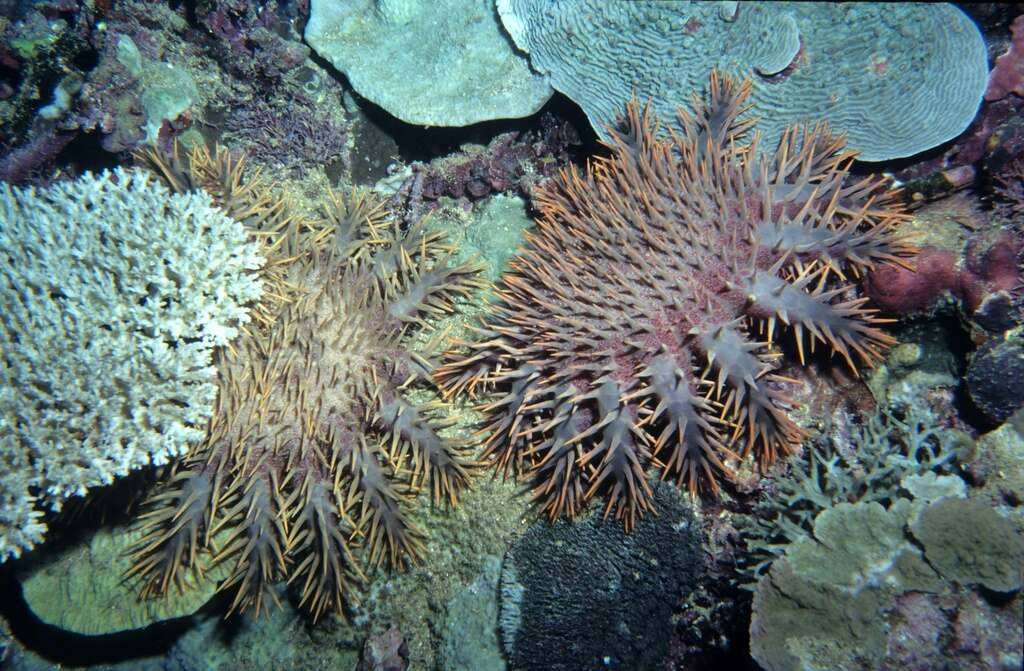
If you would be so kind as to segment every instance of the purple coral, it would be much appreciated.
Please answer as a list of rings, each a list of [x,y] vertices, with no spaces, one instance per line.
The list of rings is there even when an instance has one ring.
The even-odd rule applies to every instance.
[[[274,84],[287,72],[302,64],[309,55],[309,48],[297,40],[282,36],[293,30],[281,17],[282,11],[275,0],[263,3],[255,3],[244,0],[217,0],[209,3],[202,3],[197,18],[216,39],[212,42],[211,47],[218,59],[233,74],[247,81],[268,85]]]
[[[997,58],[994,66],[990,74],[987,88],[984,97],[988,101],[1000,100],[1012,94],[1017,96],[1024,97],[1024,14],[1016,18],[1011,26],[1012,40],[1010,47],[1007,52]]]
[[[412,167],[413,174],[403,183],[391,204],[395,208],[406,212],[405,221],[414,221],[426,210],[434,209],[442,197],[450,198],[461,204],[467,205],[495,193],[519,192],[529,195],[537,181],[553,175],[568,162],[570,146],[581,143],[578,134],[572,125],[549,114],[541,116],[540,128],[536,131],[503,133],[494,138],[483,151],[433,161],[429,164],[415,163]]]
[[[1024,158],[1019,158],[1011,164],[1003,174],[993,176],[996,183],[995,191],[997,198],[997,208],[1005,217],[1024,217]]]
[[[244,150],[255,162],[288,170],[302,176],[314,165],[327,165],[333,162],[349,163],[349,151],[347,145],[348,126],[329,112],[317,110],[311,102],[299,99],[291,101],[287,108],[260,104],[231,111],[226,120],[225,141]]]

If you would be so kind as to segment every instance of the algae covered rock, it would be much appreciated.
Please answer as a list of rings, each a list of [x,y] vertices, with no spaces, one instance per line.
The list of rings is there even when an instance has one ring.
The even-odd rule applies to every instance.
[[[539,109],[553,92],[546,79],[532,72],[527,61],[516,53],[494,14],[493,0],[312,0],[310,17],[304,35],[314,50],[346,75],[356,92],[405,122],[431,126],[463,126],[485,120],[528,116]]]
[[[919,552],[911,546],[903,531],[907,519],[909,502],[903,498],[889,510],[875,502],[863,502],[855,504],[841,503],[820,513],[815,520],[814,537],[804,537],[789,547],[785,556],[789,565],[804,581],[837,588],[855,593],[875,583],[883,576],[905,588],[935,587],[937,577],[921,559]],[[893,573],[893,567],[899,567],[899,573]]]
[[[1019,590],[1024,559],[1024,539],[1007,520],[983,503],[959,498],[944,498],[928,503],[901,498],[887,509],[875,502],[842,503],[822,512],[815,520],[814,535],[794,542],[756,587],[750,632],[752,657],[768,671],[807,669],[853,670],[893,668],[1019,668],[1024,637],[1024,603],[1019,595],[1009,600],[989,600],[976,586],[1004,592]]]
[[[499,583],[501,572],[501,559],[496,556],[489,556],[484,559],[483,569],[477,579],[467,586],[447,604],[442,630],[442,644],[439,654],[441,669],[473,669],[477,671],[503,671],[506,667],[501,651],[497,628]]]
[[[1024,410],[1020,410],[997,429],[983,435],[977,440],[976,449],[978,467],[986,475],[978,496],[984,499],[1015,523],[1020,531],[1024,532],[1024,509],[1021,505],[1024,501]]]
[[[196,588],[182,593],[175,592],[167,599],[139,599],[139,581],[124,578],[131,565],[127,550],[139,541],[143,532],[137,528],[114,527],[100,529],[88,540],[42,562],[21,578],[23,596],[30,610],[43,622],[71,632],[88,635],[101,635],[143,628],[154,623],[192,615],[214,595],[219,581],[227,577],[228,572],[224,567],[208,569],[201,577],[191,576]]]
[[[755,660],[768,671],[777,671],[806,668],[835,669],[877,668],[886,637],[883,623],[876,615],[886,602],[877,591],[867,590],[853,594],[845,593],[838,588],[804,581],[787,562],[776,562],[769,575],[762,579],[755,594],[753,604],[754,613],[751,625],[751,652]]]
[[[993,591],[1007,592],[1019,589],[1024,581],[1024,539],[1016,533],[1013,525],[994,510],[978,502],[952,499],[943,499],[924,509],[910,528],[914,536],[924,548],[927,561],[946,578],[964,584],[979,584]]]

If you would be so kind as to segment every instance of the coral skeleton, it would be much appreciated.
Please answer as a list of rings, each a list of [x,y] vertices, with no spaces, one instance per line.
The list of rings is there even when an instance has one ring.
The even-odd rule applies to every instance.
[[[875,365],[894,340],[880,328],[886,321],[853,293],[852,279],[880,264],[904,264],[914,249],[895,229],[905,219],[885,181],[871,176],[852,183],[847,176],[854,154],[822,124],[788,129],[775,152],[762,159],[752,121],[740,119],[752,86],[715,73],[710,77],[710,103],[694,95],[693,114],[678,111],[681,133],[660,125],[649,108],[632,101],[618,128],[610,128],[609,156],[594,160],[584,172],[572,167],[538,189],[539,224],[499,291],[500,304],[480,328],[475,342],[459,342],[435,376],[448,395],[494,389],[497,397],[486,405],[484,458],[532,483],[532,497],[549,518],[577,516],[591,498],[604,495],[604,513],[632,528],[638,516],[652,510],[649,474],[669,479],[693,493],[718,491],[719,482],[733,479],[734,463],[751,453],[762,468],[798,447],[806,434],[789,418],[784,378],[777,373],[783,353],[775,339],[781,323],[793,333],[800,362],[815,345],[827,345],[852,368]]]
[[[171,159],[150,161],[172,182],[192,179],[216,191],[225,209],[266,233],[270,293],[277,299],[263,305],[255,327],[218,360],[219,395],[206,440],[175,468],[142,517],[145,535],[135,548],[133,573],[144,577],[143,596],[157,596],[188,587],[189,581],[212,565],[226,564],[231,572],[220,588],[233,595],[232,610],[252,609],[258,614],[274,593],[267,588],[283,577],[298,587],[301,604],[316,618],[357,601],[353,588],[364,579],[360,554],[371,564],[400,565],[421,555],[423,534],[408,519],[408,504],[420,490],[430,490],[434,505],[453,504],[468,484],[470,466],[460,447],[440,435],[448,422],[439,420],[440,400],[416,405],[406,395],[430,380],[434,365],[425,353],[412,349],[411,340],[429,318],[450,311],[453,300],[480,287],[475,265],[452,265],[442,237],[421,222],[405,231],[389,223],[382,205],[362,190],[345,197],[331,193],[320,221],[300,221],[285,216],[257,189],[245,190],[237,160],[193,152],[190,166]]]

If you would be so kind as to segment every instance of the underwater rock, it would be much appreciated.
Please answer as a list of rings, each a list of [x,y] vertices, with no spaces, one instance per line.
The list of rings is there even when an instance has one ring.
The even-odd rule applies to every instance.
[[[890,356],[879,366],[868,373],[865,382],[877,404],[884,408],[915,406],[934,408],[949,406],[961,381],[962,349],[968,346],[965,336],[961,335],[957,323],[942,323],[930,321],[919,321],[901,332],[900,337],[904,342],[894,348]]]
[[[501,574],[501,560],[494,556],[487,556],[484,561],[483,569],[479,577],[464,589],[447,604],[442,630],[442,642],[439,654],[439,667],[443,669],[471,669],[475,671],[503,671],[506,667],[501,651],[497,628],[499,608],[499,582]]]
[[[608,2],[604,0],[552,3],[548,0],[498,0],[498,13],[516,45],[529,54],[531,66],[548,76],[552,85],[582,107],[596,130],[605,138],[624,104],[633,97],[652,102],[659,117],[671,120],[678,105],[687,106],[691,91],[700,87],[713,69],[755,81],[751,113],[759,118],[765,149],[774,150],[787,125],[823,117],[836,133],[847,133],[847,145],[868,162],[914,155],[959,135],[975,117],[988,79],[987,47],[976,25],[952,4],[834,3],[718,3]]]
[[[409,651],[401,632],[396,627],[392,627],[378,635],[369,637],[364,645],[362,657],[355,671],[405,671],[408,667],[408,661]],[[459,667],[463,668],[479,668],[477,667]]]
[[[898,668],[1020,668],[1024,633],[1024,604],[1019,595],[1009,600],[987,600],[986,593],[973,591],[979,585],[1007,593],[1021,588],[1024,538],[1009,522],[984,503],[957,498],[944,498],[929,504],[900,498],[887,509],[875,502],[841,503],[820,513],[816,520],[813,535],[794,542],[756,587],[750,633],[752,657],[769,671],[821,668],[840,670]],[[919,594],[928,599],[952,597],[951,605],[937,610],[930,601],[912,612],[914,619],[908,622],[902,615]],[[906,667],[895,662],[908,656],[905,642],[909,639],[932,645],[912,651],[917,659],[930,660],[920,666]],[[971,624],[981,621],[999,629],[999,634],[966,635]],[[936,630],[960,632],[960,638],[935,635]],[[996,667],[979,664],[978,658],[1000,660]]]
[[[127,69],[129,75],[135,79],[139,92],[139,99],[145,116],[146,140],[151,143],[155,141],[161,128],[165,121],[173,121],[192,107],[200,98],[199,90],[193,77],[185,67],[168,62],[151,62],[144,59],[136,45],[128,35],[121,35],[116,44],[116,57],[118,62]]]
[[[462,242],[463,253],[475,254],[486,262],[485,275],[495,282],[507,268],[509,262],[523,242],[524,234],[532,224],[524,200],[516,196],[499,195],[490,198],[480,206],[471,223],[466,227],[465,238]]]
[[[215,594],[218,582],[230,574],[226,566],[214,567],[206,565],[202,580],[195,574],[190,576],[193,589],[173,592],[168,599],[138,599],[139,581],[125,580],[124,575],[132,566],[127,550],[143,536],[140,530],[123,527],[96,530],[89,540],[33,566],[21,578],[23,597],[30,610],[43,622],[74,633],[94,636],[144,628],[154,623],[192,615]]]
[[[358,93],[405,122],[430,126],[463,126],[490,119],[526,117],[539,109],[553,92],[546,79],[532,72],[527,61],[517,54],[497,22],[491,0],[359,0],[351,2],[313,0],[304,36],[316,52],[343,72]]]
[[[694,589],[704,569],[696,521],[690,509],[672,486],[658,485],[654,494],[660,515],[641,518],[630,535],[623,532],[622,526],[595,516],[576,522],[536,523],[509,549],[502,568],[500,626],[507,657],[512,669],[547,671],[608,668],[654,668],[668,652],[672,612],[677,602]]]
[[[967,388],[976,407],[994,424],[1002,423],[1024,404],[1024,333],[1019,329],[1005,333],[1002,338],[993,338],[984,343],[971,357],[965,378]]]
[[[1024,410],[1019,410],[997,429],[983,435],[977,440],[975,470],[984,475],[976,498],[982,498],[1016,523],[1020,531],[1024,532]]]

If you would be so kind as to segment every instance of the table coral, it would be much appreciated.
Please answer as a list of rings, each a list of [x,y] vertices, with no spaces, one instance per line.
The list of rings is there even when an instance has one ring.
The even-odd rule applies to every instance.
[[[428,316],[447,312],[451,300],[479,286],[473,265],[451,266],[441,236],[418,224],[405,231],[388,223],[380,204],[361,191],[345,197],[329,196],[322,220],[293,227],[285,216],[278,230],[265,231],[270,266],[279,272],[267,283],[279,293],[278,311],[262,310],[256,327],[218,362],[219,395],[206,440],[177,466],[143,517],[146,534],[135,549],[134,573],[144,577],[143,595],[158,596],[182,588],[211,561],[231,567],[222,589],[233,594],[232,609],[261,611],[272,583],[283,577],[297,584],[303,606],[316,618],[354,601],[353,586],[363,577],[355,547],[363,544],[369,563],[398,565],[422,553],[421,532],[409,522],[406,507],[415,492],[428,488],[435,504],[454,503],[469,481],[468,464],[460,448],[438,434],[445,424],[436,418],[437,403],[417,405],[407,398],[409,390],[430,377],[433,364],[408,344]],[[240,178],[229,166],[218,183],[229,186]],[[183,182],[184,176],[164,163],[170,181]]]
[[[943,3],[708,3],[590,0],[574,2],[543,0],[498,0],[498,14],[515,44],[529,55],[531,66],[549,77],[551,85],[581,106],[599,134],[632,95],[651,100],[658,114],[667,119],[715,67],[734,76],[753,78],[752,107],[765,138],[764,148],[773,151],[788,125],[822,117],[868,162],[913,155],[958,136],[974,118],[986,87],[988,66],[985,42],[975,24],[954,5]]]
[[[651,506],[648,470],[695,491],[716,489],[718,480],[732,478],[729,462],[753,451],[762,467],[799,446],[804,434],[789,418],[773,341],[779,322],[791,326],[801,361],[807,344],[824,343],[853,367],[877,362],[893,339],[879,328],[884,321],[859,298],[851,297],[848,277],[875,265],[898,263],[913,251],[894,229],[902,219],[883,180],[869,177],[849,184],[847,171],[853,156],[823,125],[790,129],[771,159],[760,158],[756,138],[745,144],[752,123],[739,120],[752,85],[713,74],[709,105],[694,96],[693,115],[680,111],[680,130],[664,141],[652,111],[632,102],[619,128],[609,130],[611,156],[594,161],[584,174],[572,167],[538,189],[535,202],[542,216],[525,255],[514,263],[499,292],[502,302],[479,330],[478,340],[451,354],[436,376],[449,395],[494,385],[500,392],[487,406],[485,456],[499,466],[525,476],[534,483],[533,497],[549,517],[574,516],[598,493],[606,494],[606,512],[630,525]],[[729,445],[741,441],[739,454]]]
[[[319,55],[345,74],[355,91],[406,123],[434,126],[463,126],[491,119],[525,117],[537,111],[552,94],[551,86],[520,57],[503,33],[494,13],[493,0],[356,0],[341,3],[330,0],[311,0],[305,39]]]

